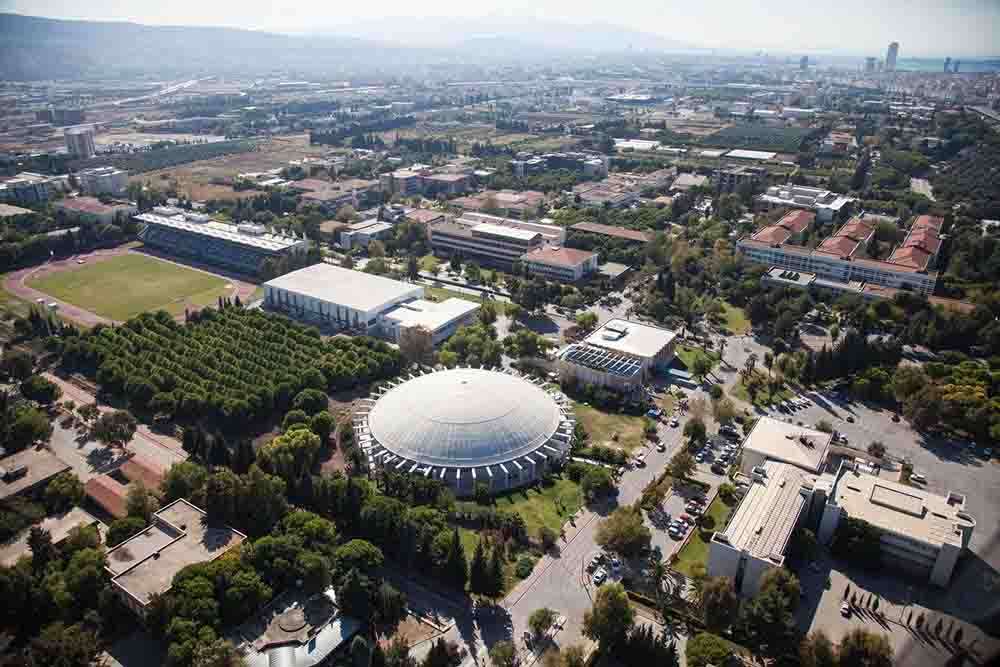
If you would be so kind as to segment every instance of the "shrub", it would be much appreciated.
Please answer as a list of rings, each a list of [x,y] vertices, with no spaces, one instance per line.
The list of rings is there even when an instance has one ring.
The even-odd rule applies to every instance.
[[[523,555],[518,560],[515,567],[515,573],[518,578],[523,579],[527,578],[532,573],[535,563],[535,559],[527,555]]]

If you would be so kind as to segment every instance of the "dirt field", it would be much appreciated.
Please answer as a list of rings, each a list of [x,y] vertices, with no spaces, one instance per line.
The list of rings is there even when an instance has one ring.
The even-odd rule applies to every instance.
[[[126,132],[122,133],[108,133],[95,136],[95,143],[99,145],[108,145],[116,143],[126,143],[140,145],[148,145],[167,140],[186,141],[223,141],[225,137],[220,136],[180,133],[155,133],[133,132]]]
[[[239,173],[261,171],[287,166],[289,161],[308,156],[320,156],[329,151],[328,147],[309,145],[308,134],[283,137],[276,137],[260,144],[260,150],[194,162],[181,166],[149,172],[131,177],[130,182],[148,182],[156,186],[161,186],[172,180],[177,181],[181,191],[196,201],[212,199],[237,199],[257,196],[259,192],[252,190],[237,192],[219,181],[229,181]]]

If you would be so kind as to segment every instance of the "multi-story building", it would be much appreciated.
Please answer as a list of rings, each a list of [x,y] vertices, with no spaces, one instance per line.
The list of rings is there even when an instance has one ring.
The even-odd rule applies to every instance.
[[[11,201],[21,204],[35,204],[47,202],[56,192],[64,192],[69,189],[68,176],[51,176],[28,172],[21,172],[6,181],[0,181],[0,201]]]
[[[792,210],[787,213],[775,224],[763,227],[755,232],[749,239],[771,245],[794,244],[801,244],[804,240],[807,232],[814,227],[816,215],[810,211],[800,210]]]
[[[328,214],[335,214],[339,208],[349,205],[357,209],[375,203],[379,198],[379,185],[378,181],[359,179],[347,179],[336,182],[331,182],[319,179],[305,179],[291,182],[286,186],[291,190],[301,193],[300,197],[303,203],[315,204]]]
[[[477,222],[470,225],[468,220],[461,219],[453,221],[435,224],[429,228],[431,246],[436,255],[449,257],[455,255],[484,264],[508,267],[519,261],[528,252],[543,245],[545,240],[538,231],[485,222]]]
[[[820,143],[818,153],[822,155],[841,156],[849,154],[858,148],[856,137],[852,134],[848,132],[836,131],[831,131]]]
[[[339,233],[339,242],[342,248],[349,250],[356,248],[367,248],[372,241],[389,239],[393,232],[393,225],[374,218],[349,225]]]
[[[756,187],[762,183],[766,182],[767,172],[764,168],[745,166],[739,166],[723,169],[719,169],[714,172],[712,179],[718,189],[726,191],[734,190],[746,184]]]
[[[558,353],[558,365],[561,379],[583,384],[608,388],[625,394],[638,391],[652,372],[668,367],[676,352],[677,337],[676,332],[642,323],[613,318],[580,342],[571,344]]]
[[[127,202],[116,202],[109,204],[105,204],[93,197],[72,197],[60,200],[55,205],[55,209],[71,220],[87,223],[112,224],[117,219],[125,220],[137,212],[135,205]]]
[[[457,206],[467,211],[477,212],[487,210],[499,211],[504,217],[513,217],[525,219],[535,217],[544,205],[545,201],[545,194],[537,191],[491,190],[486,190],[482,192],[457,198],[449,202],[450,205]]]
[[[310,243],[306,239],[274,232],[260,225],[242,224],[237,226],[213,221],[206,215],[167,207],[156,207],[152,213],[145,213],[135,217],[146,225],[139,236],[145,243],[164,252],[189,258],[199,262],[218,265],[247,274],[257,274],[264,260],[289,253],[306,252]]]
[[[528,252],[521,259],[530,275],[539,275],[549,280],[555,280],[561,282],[575,282],[597,271],[599,258],[597,253],[589,251],[557,246],[541,246]]]
[[[819,188],[796,185],[786,184],[769,187],[766,192],[754,198],[755,209],[759,211],[766,211],[780,207],[800,208],[814,211],[819,221],[824,223],[831,221],[839,215],[846,217],[856,199]]]
[[[94,196],[104,194],[112,195],[117,197],[125,194],[128,184],[128,172],[111,166],[105,166],[81,170],[75,174],[81,194]]]
[[[87,159],[93,157],[96,153],[96,147],[94,139],[94,129],[90,126],[78,126],[67,128],[64,132],[64,136],[67,150],[70,155],[79,158]]]
[[[380,176],[380,186],[383,192],[390,194],[397,194],[405,197],[417,195],[435,195],[441,193],[448,195],[457,195],[466,192],[471,184],[471,178],[469,174],[461,171],[436,171],[425,165],[414,165],[409,168],[397,170]]]
[[[899,47],[899,42],[893,41],[888,45],[885,62],[885,71],[892,72],[896,70]]]
[[[947,586],[959,557],[967,549],[977,522],[965,509],[965,496],[952,490],[943,497],[872,473],[853,461],[844,461],[835,474],[822,476],[817,482],[813,494],[824,503],[817,534],[820,543],[830,543],[834,538],[840,522],[846,518],[862,520],[879,531],[882,562],[887,566],[927,578],[932,585]]]
[[[574,195],[581,204],[592,207],[602,207],[621,208],[637,201],[644,191],[661,189],[667,186],[677,173],[675,169],[661,169],[647,174],[627,173],[614,173],[600,181],[577,184],[573,189]]]

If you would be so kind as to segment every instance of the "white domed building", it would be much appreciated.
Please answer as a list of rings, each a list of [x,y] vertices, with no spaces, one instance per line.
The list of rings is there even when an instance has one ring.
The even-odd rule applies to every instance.
[[[575,424],[570,404],[564,396],[514,372],[471,368],[456,368],[409,376],[387,385],[362,402],[354,416],[355,439],[365,453],[370,470],[380,468],[432,477],[445,483],[459,496],[471,496],[477,483],[487,484],[493,493],[528,485],[539,479],[554,464],[568,457]]]

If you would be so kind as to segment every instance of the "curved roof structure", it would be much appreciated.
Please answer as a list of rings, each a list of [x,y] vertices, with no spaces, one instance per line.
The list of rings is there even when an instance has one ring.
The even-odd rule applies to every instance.
[[[420,468],[426,472],[434,468],[481,468],[517,461],[548,445],[547,454],[560,454],[568,446],[572,431],[572,421],[557,397],[531,381],[515,374],[486,369],[456,368],[413,377],[387,389],[373,401],[360,426],[361,442],[384,452],[384,463],[398,460],[397,467],[410,462],[412,469]],[[554,439],[559,446],[551,446]]]

